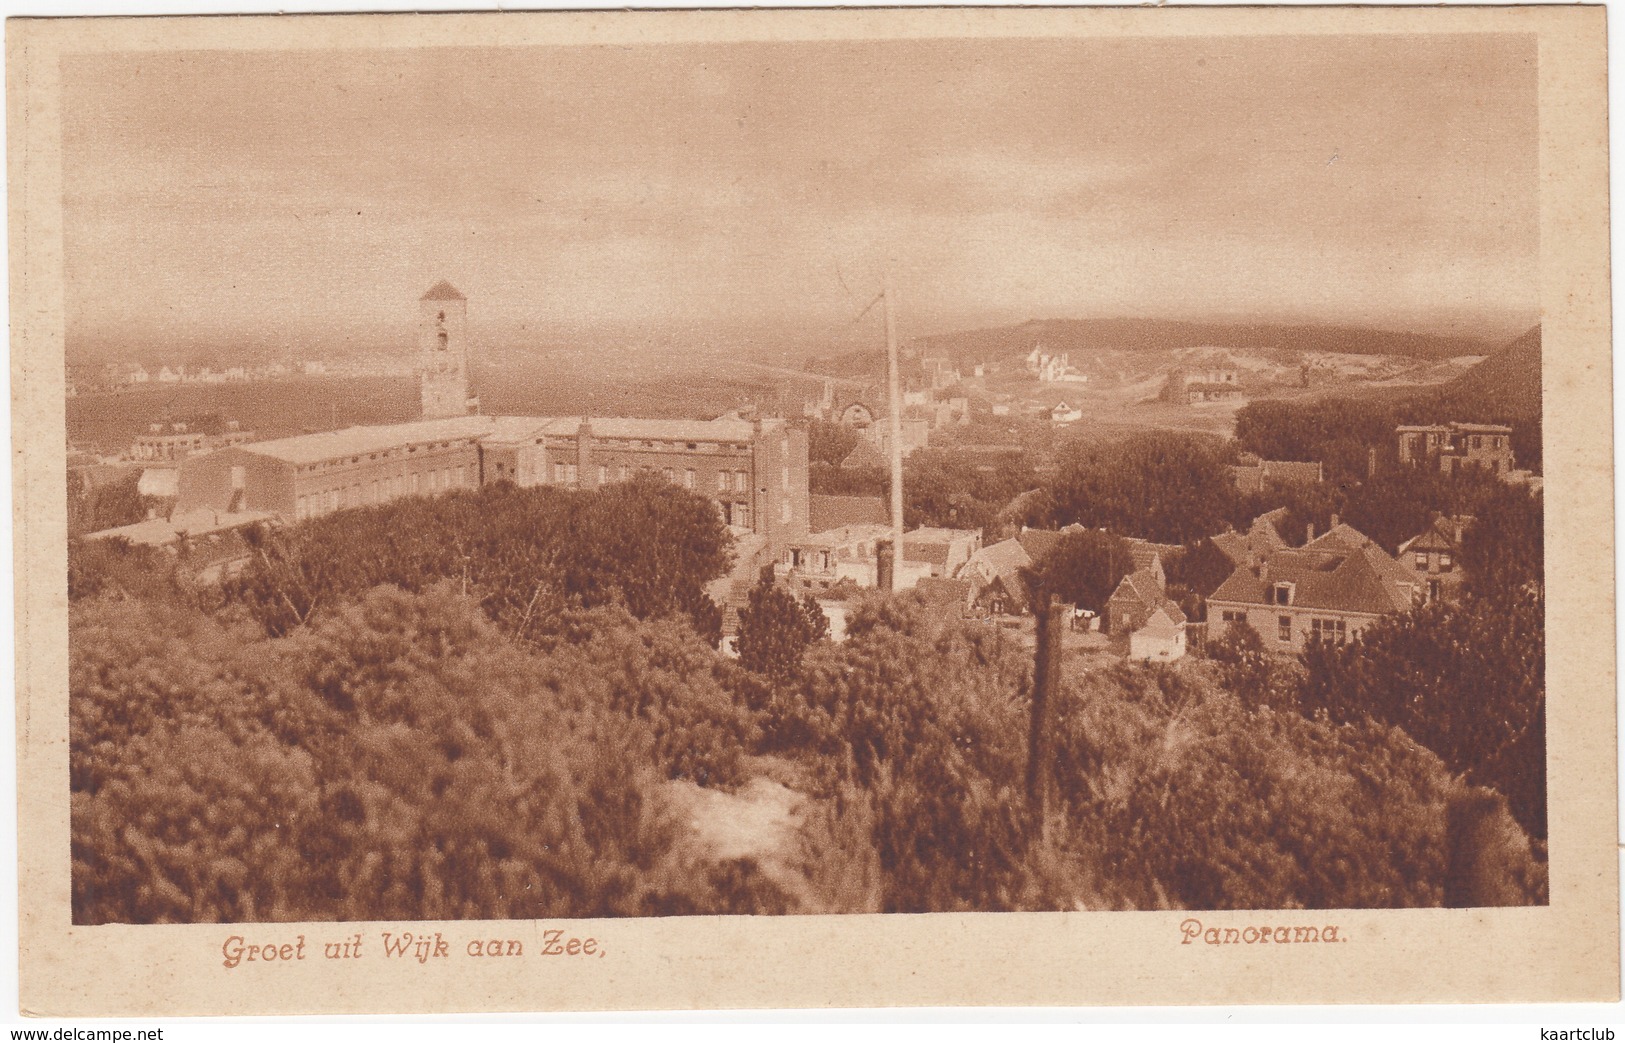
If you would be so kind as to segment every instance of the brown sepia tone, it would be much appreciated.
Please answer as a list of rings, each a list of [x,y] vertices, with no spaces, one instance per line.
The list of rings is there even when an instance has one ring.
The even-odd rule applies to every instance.
[[[1180,944],[1230,944],[1213,911],[1545,906],[1552,900],[1547,757],[1544,471],[1536,36],[1502,34],[750,43],[413,51],[104,53],[62,63],[68,662],[73,922],[83,925],[1146,910],[1178,912]],[[1343,942],[1337,916],[1268,927],[1276,942]],[[248,927],[221,951],[253,963]]]

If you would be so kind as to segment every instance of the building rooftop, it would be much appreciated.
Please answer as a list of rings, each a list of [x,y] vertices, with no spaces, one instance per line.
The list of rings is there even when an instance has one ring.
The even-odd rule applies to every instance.
[[[1428,425],[1398,425],[1395,430],[1402,433],[1419,432],[1497,434],[1510,434],[1512,430],[1511,426],[1489,424],[1450,422],[1449,423]]]
[[[884,540],[892,538],[892,529],[888,524],[856,523],[810,533],[806,538],[795,541],[798,546],[819,546],[833,549],[871,540]]]
[[[740,419],[720,418],[711,420],[587,417],[594,438],[648,440],[750,442],[754,435],[753,422]],[[563,417],[555,420],[550,433],[574,435],[581,427],[582,417]]]
[[[1291,607],[1374,614],[1404,611],[1412,605],[1413,587],[1398,580],[1408,577],[1398,563],[1373,544],[1344,552],[1300,550],[1280,550],[1256,567],[1241,566],[1210,596],[1210,603],[1272,604],[1273,587],[1280,583],[1292,584]]]
[[[488,416],[459,416],[387,425],[363,426],[244,444],[243,450],[297,464],[306,464],[386,450],[413,444],[446,440],[479,438],[494,431],[494,419]]]
[[[1149,636],[1170,639],[1177,637],[1186,621],[1183,611],[1174,603],[1170,601],[1154,610],[1137,633]]]
[[[1030,556],[1016,539],[1008,539],[985,546],[971,557],[971,561],[982,563],[990,567],[996,572],[1014,571],[1032,564]]]
[[[812,494],[809,498],[809,530],[815,532],[823,531],[853,524],[887,524],[890,518],[886,502],[880,496],[851,496]]]
[[[1260,461],[1255,464],[1232,465],[1230,470],[1238,489],[1243,492],[1261,492],[1268,482],[1295,485],[1317,484],[1323,480],[1323,468],[1319,462]]]
[[[386,425],[363,426],[243,444],[244,450],[298,464],[306,464],[385,450],[413,444],[456,439],[489,439],[500,442],[531,441],[548,436],[577,436],[583,417],[537,417],[476,415],[441,418]],[[671,441],[717,441],[749,443],[754,435],[753,425],[748,421],[725,420],[586,418],[595,437]]]
[[[466,301],[466,297],[446,280],[442,279],[423,295],[422,301]]]
[[[257,512],[227,512],[208,509],[200,509],[174,515],[171,519],[155,518],[131,524],[87,534],[86,539],[124,539],[135,545],[164,546],[178,542],[181,532],[191,537],[201,537],[273,520],[272,514]]]

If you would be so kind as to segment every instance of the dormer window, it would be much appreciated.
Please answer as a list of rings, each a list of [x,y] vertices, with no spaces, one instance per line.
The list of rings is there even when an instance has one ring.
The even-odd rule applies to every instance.
[[[1291,605],[1294,585],[1290,583],[1275,583],[1272,590],[1273,603],[1282,606]]]

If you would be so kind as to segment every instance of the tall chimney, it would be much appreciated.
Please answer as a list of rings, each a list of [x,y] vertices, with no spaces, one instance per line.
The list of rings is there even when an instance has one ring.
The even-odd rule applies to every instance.
[[[592,458],[593,434],[590,419],[584,416],[578,429],[576,450],[577,476],[577,487],[583,489],[597,489],[596,474],[592,467]]]
[[[1311,521],[1306,524],[1306,536],[1305,540],[1306,544],[1313,541],[1315,537],[1315,524]]]
[[[889,540],[879,540],[876,544],[876,585],[877,589],[888,592],[892,592],[895,573],[895,555],[893,543]]]

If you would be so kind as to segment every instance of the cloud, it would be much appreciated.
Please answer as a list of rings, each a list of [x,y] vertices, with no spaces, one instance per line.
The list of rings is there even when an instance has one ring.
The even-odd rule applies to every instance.
[[[398,336],[420,288],[446,275],[468,292],[482,321],[568,328],[842,323],[884,270],[892,272],[922,324],[947,327],[967,316],[1021,319],[1034,314],[1293,314],[1392,324],[1477,310],[1536,309],[1538,162],[1533,38],[1467,36],[860,42],[599,48],[98,55],[65,63],[65,209],[70,332],[99,337],[148,328],[211,337]]]

